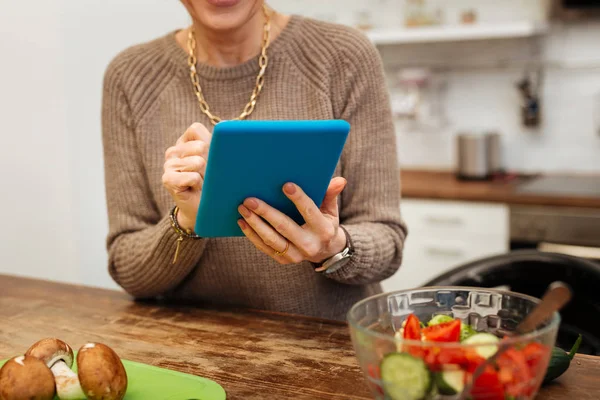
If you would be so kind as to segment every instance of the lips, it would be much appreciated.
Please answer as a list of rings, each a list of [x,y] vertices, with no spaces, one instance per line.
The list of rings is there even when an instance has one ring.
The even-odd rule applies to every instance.
[[[213,6],[218,7],[232,7],[238,4],[241,0],[206,0],[207,2]]]

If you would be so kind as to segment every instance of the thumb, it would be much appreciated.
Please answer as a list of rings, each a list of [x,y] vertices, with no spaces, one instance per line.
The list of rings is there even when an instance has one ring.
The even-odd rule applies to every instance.
[[[347,182],[345,178],[337,177],[332,179],[330,183],[322,203],[321,208],[321,212],[324,214],[333,216],[338,218],[338,206],[337,199],[339,195],[343,190],[346,186]]]

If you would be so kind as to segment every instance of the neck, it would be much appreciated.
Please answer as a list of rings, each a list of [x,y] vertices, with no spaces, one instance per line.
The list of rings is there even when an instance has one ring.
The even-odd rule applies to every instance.
[[[195,36],[196,42],[196,54],[198,61],[219,67],[225,67],[234,66],[243,63],[257,55],[260,51],[262,46],[264,25],[266,20],[263,12],[260,8],[244,25],[232,31],[226,33],[213,31],[197,23],[194,23]]]

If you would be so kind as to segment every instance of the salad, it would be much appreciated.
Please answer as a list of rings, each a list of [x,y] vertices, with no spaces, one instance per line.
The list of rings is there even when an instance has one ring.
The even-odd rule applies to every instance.
[[[410,314],[404,321],[400,330],[395,332],[396,338],[433,343],[456,343],[460,346],[449,346],[421,345],[398,343],[396,351],[384,355],[379,365],[369,367],[369,374],[373,381],[382,382],[378,389],[381,395],[390,400],[416,400],[446,396],[453,396],[461,393],[477,367],[488,358],[495,354],[502,339],[492,333],[478,332],[472,327],[448,315],[435,315],[425,326],[415,314]],[[536,390],[543,377],[544,371],[538,364],[546,362],[552,352],[552,348],[537,342],[515,344],[499,356],[493,365],[489,366],[476,380],[471,391],[471,400],[511,400],[528,399]]]

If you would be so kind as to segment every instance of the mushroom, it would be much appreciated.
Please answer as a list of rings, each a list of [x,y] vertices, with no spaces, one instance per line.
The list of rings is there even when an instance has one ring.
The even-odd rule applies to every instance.
[[[118,355],[109,347],[100,343],[89,343],[81,347],[77,355],[77,374],[71,370],[73,363],[73,352],[69,345],[62,341],[52,338],[48,338],[39,341],[30,347],[26,354],[42,360],[51,370],[55,378],[57,394],[60,400],[123,400],[127,387],[127,377],[125,369]]]
[[[77,355],[78,374],[80,383],[89,400],[122,400],[126,393],[128,381],[125,369],[118,355],[109,347],[101,343],[89,343],[81,347]]]
[[[54,376],[56,387],[57,396],[62,400],[85,400],[86,398],[79,383],[78,376],[71,368],[73,364],[74,357],[72,349],[67,343],[55,338],[47,338],[34,343],[27,351],[25,355],[29,357],[34,357],[42,361],[51,371]]]
[[[55,384],[53,374],[43,362],[33,357],[23,356],[18,356],[8,361],[0,370],[0,399],[5,400],[53,400],[55,393]]]

